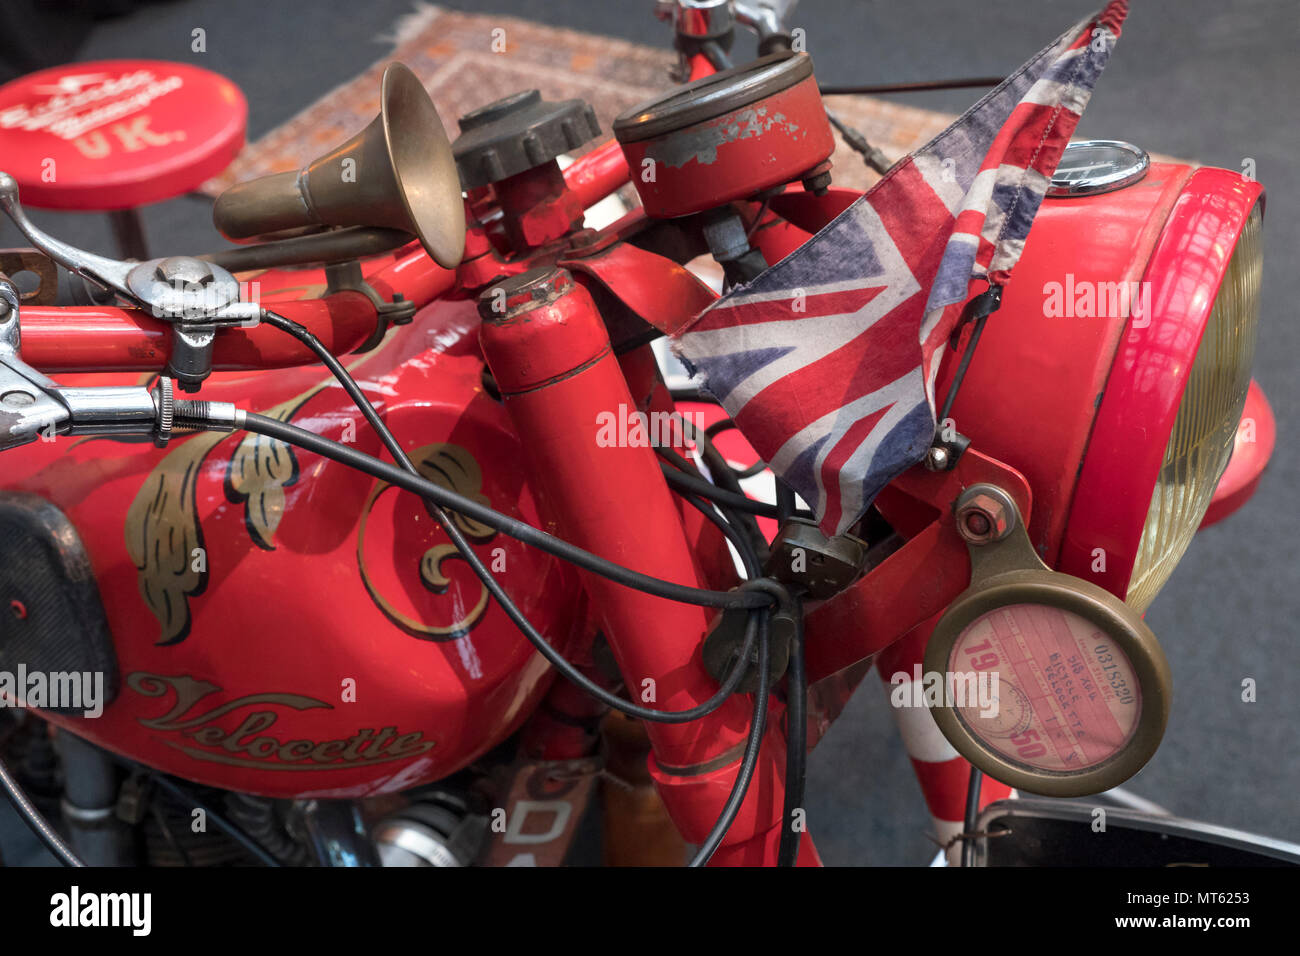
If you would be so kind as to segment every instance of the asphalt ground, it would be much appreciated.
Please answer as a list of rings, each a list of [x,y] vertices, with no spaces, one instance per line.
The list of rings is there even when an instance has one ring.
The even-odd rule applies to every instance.
[[[1300,722],[1300,670],[1295,665],[1300,599],[1296,566],[1300,515],[1293,498],[1299,451],[1289,443],[1289,422],[1300,420],[1300,383],[1294,373],[1300,337],[1287,289],[1300,239],[1300,114],[1295,101],[1300,89],[1300,5],[1291,0],[1135,0],[1121,41],[1083,119],[1077,135],[1128,140],[1147,149],[1238,170],[1250,160],[1268,192],[1263,312],[1256,371],[1280,421],[1277,451],[1253,501],[1233,518],[1200,534],[1147,615],[1172,665],[1176,692],[1165,743],[1129,788],[1181,815],[1300,842],[1300,766],[1293,741]],[[95,24],[71,58],[83,60],[118,57],[189,58],[191,29],[207,29],[206,66],[237,81],[250,102],[250,139],[266,132],[382,56],[393,24],[412,8],[408,0],[322,0],[312,3],[259,0],[178,0]],[[1103,0],[911,0],[805,0],[797,15],[822,83],[900,82],[1008,72]],[[871,676],[811,758],[807,804],[809,824],[829,864],[923,865],[935,852],[926,835],[927,815],[883,694]],[[669,44],[668,30],[654,20],[650,0],[449,0],[444,7],[514,16],[639,42]],[[213,242],[206,200],[188,197],[148,208],[144,218],[154,250],[207,249]],[[39,212],[33,218],[58,236],[88,249],[111,251],[111,235],[100,217]],[[5,806],[0,809],[0,850],[11,863],[48,860]],[[899,102],[959,113],[977,98],[970,90],[896,96]],[[1243,678],[1257,681],[1257,701],[1247,704],[1239,698]],[[20,244],[12,227],[0,228],[0,247]]]

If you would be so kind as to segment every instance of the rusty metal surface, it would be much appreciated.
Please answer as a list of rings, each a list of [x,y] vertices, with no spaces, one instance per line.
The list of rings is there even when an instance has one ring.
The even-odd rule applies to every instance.
[[[48,305],[55,303],[58,292],[58,271],[55,263],[38,250],[29,248],[0,249],[0,273],[14,281],[23,304]],[[40,282],[35,288],[24,289],[21,276],[24,272],[33,276]]]

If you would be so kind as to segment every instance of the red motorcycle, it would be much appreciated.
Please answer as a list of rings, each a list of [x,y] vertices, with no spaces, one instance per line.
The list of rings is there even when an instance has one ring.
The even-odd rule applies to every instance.
[[[50,277],[56,264],[85,280],[92,304],[57,305],[0,277],[0,447],[7,450],[0,504],[0,671],[8,726],[0,781],[21,813],[65,864],[490,865],[563,862],[590,801],[600,795],[605,862],[703,864],[818,864],[803,808],[804,760],[874,664],[889,692],[941,841],[967,862],[997,864],[1015,844],[987,838],[1006,819],[1061,823],[1069,814],[1011,791],[1066,797],[1111,791],[1146,763],[1163,733],[1172,688],[1162,652],[1141,617],[1197,531],[1248,500],[1273,449],[1273,415],[1251,376],[1260,279],[1263,187],[1231,171],[1155,162],[1129,144],[1093,140],[1066,148],[1000,309],[968,323],[938,364],[935,393],[949,396],[925,461],[890,483],[847,533],[827,536],[783,482],[766,501],[749,493],[761,472],[725,411],[686,381],[668,387],[652,344],[714,304],[718,293],[685,266],[711,256],[734,287],[787,258],[861,197],[831,184],[832,122],[884,173],[888,162],[825,109],[808,57],[792,49],[788,4],[681,1],[670,8],[687,84],[619,118],[616,136],[562,170],[558,160],[601,134],[589,106],[523,92],[467,113],[452,144],[422,84],[400,63],[384,72],[381,114],[364,132],[301,170],[234,186],[216,201],[214,222],[240,246],[205,255],[120,262],[67,246],[27,220],[12,176],[0,175],[0,204],[30,241],[24,267]],[[1300,861],[1294,851],[1118,808],[1114,818],[1140,832],[1178,832],[1190,857],[1255,854]],[[584,224],[585,210],[632,182],[642,204],[600,229]],[[737,20],[760,33],[760,59],[734,67],[727,52]],[[709,140],[721,124],[757,110],[793,120]],[[944,678],[969,671],[972,699],[954,701]],[[1074,733],[1066,718],[1085,709],[1106,734]]]

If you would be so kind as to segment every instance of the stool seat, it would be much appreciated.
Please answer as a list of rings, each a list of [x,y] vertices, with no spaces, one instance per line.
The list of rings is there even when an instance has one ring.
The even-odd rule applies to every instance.
[[[0,86],[0,168],[15,177],[24,203],[37,207],[91,211],[124,210],[185,195],[227,167],[243,145],[247,115],[247,102],[235,84],[216,73],[187,64],[153,60],[108,60],[68,64],[30,74]]]

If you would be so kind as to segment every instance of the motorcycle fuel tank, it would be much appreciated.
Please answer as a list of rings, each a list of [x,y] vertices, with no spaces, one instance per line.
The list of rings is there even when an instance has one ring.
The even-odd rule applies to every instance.
[[[409,788],[456,772],[514,731],[542,697],[554,674],[495,604],[417,498],[361,473],[251,433],[179,435],[159,451],[104,437],[39,441],[7,456],[2,486],[41,497],[61,509],[75,526],[94,570],[119,668],[118,693],[98,718],[44,714],[55,723],[142,764],[203,784],[271,796],[359,797]],[[473,303],[437,302],[370,352],[344,359],[425,477],[536,525],[538,520],[515,440],[498,400],[484,389]],[[328,372],[318,366],[275,371],[213,374],[201,396],[278,417],[384,458],[381,444]],[[569,567],[465,517],[454,516],[460,529],[540,631],[563,651],[581,627],[581,591]],[[261,275],[263,295],[271,299],[322,295],[318,272]],[[64,376],[69,385],[130,379],[119,376]]]

